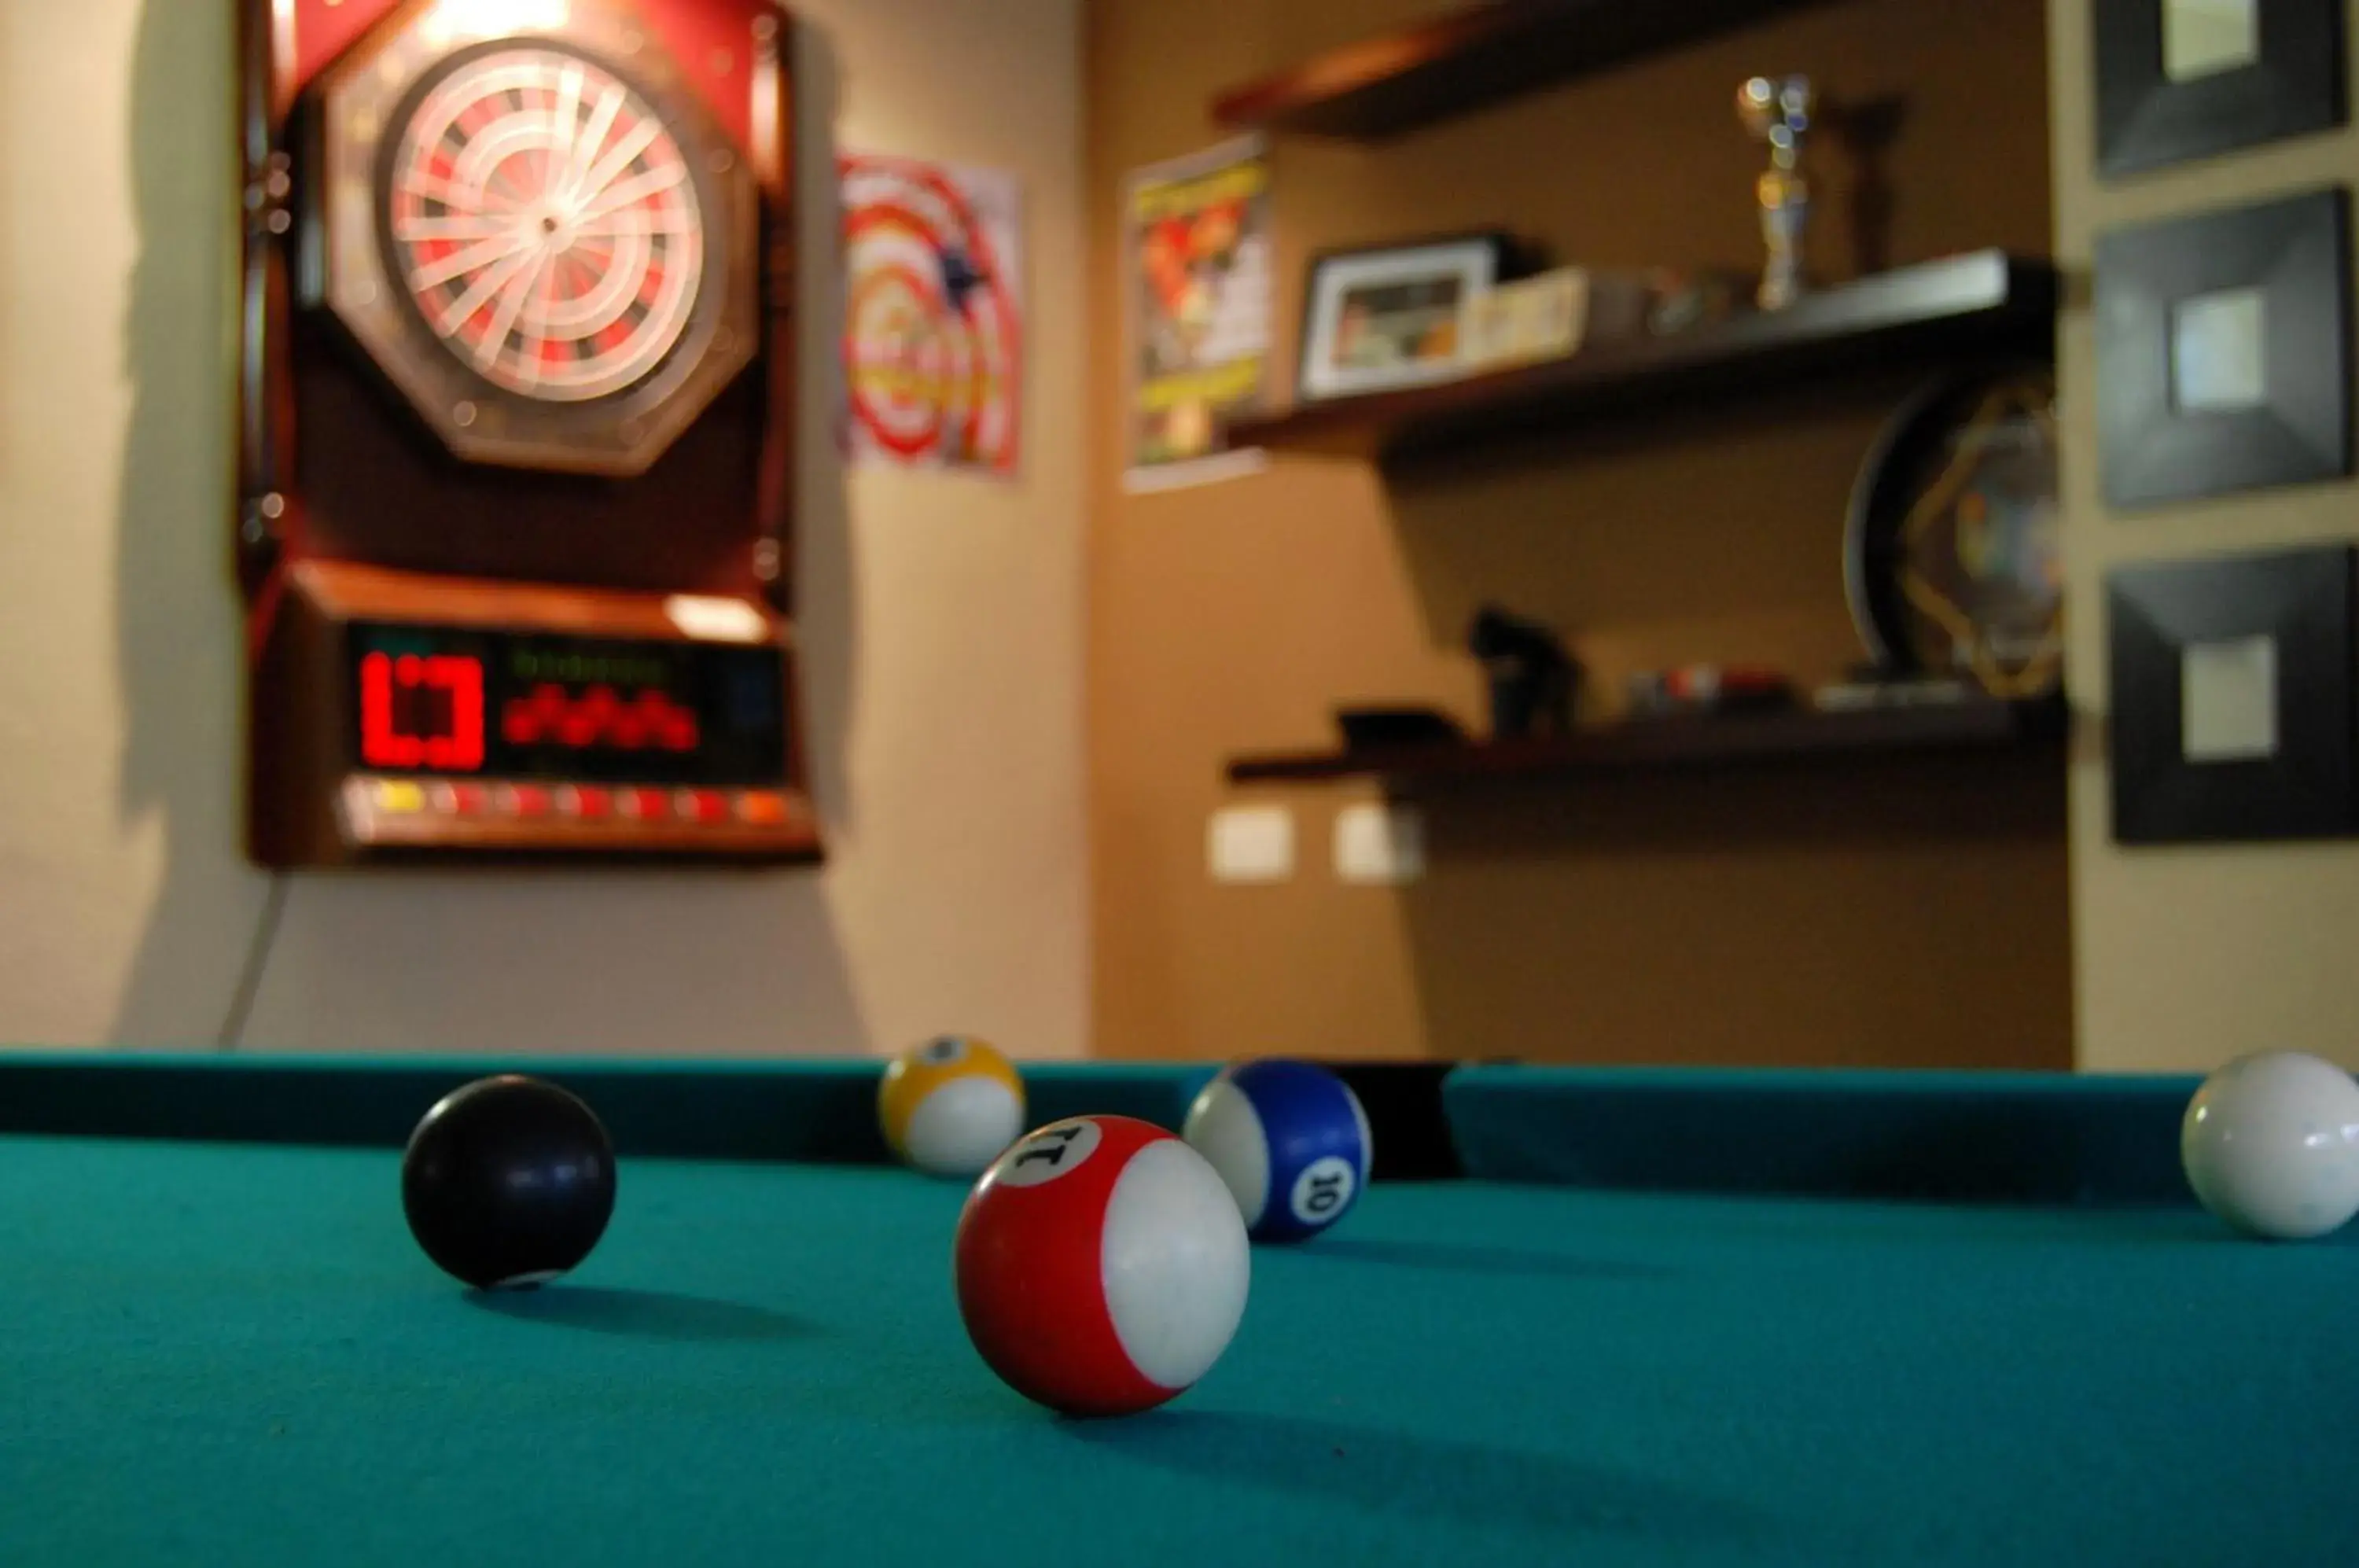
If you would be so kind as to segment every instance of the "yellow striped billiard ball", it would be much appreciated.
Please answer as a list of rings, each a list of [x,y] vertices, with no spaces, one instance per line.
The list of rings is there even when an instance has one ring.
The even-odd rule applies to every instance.
[[[971,1037],[943,1035],[901,1054],[888,1065],[878,1088],[878,1114],[886,1141],[898,1158],[919,1170],[934,1175],[973,1177],[989,1166],[1024,1130],[1025,1100],[1022,1083],[1013,1064],[988,1043]]]

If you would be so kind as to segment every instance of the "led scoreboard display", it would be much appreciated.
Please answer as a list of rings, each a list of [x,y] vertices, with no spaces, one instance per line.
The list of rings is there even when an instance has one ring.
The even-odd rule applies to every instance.
[[[793,647],[782,626],[732,602],[586,590],[456,583],[376,569],[312,561],[295,571],[260,682],[288,699],[255,712],[255,798],[285,804],[255,822],[259,856],[273,865],[421,855],[650,855],[779,860],[803,857],[815,833],[792,720]],[[696,635],[716,604],[728,612],[724,636]]]
[[[792,590],[797,350],[791,24],[771,0],[221,0],[239,7],[245,178],[236,558],[247,611],[250,854],[270,866],[348,865],[421,856],[798,862],[821,850],[805,775]]]
[[[683,642],[670,645],[363,624],[350,630],[355,761],[364,769],[401,774],[777,789],[785,779],[786,741],[780,723],[783,665],[776,649]]]

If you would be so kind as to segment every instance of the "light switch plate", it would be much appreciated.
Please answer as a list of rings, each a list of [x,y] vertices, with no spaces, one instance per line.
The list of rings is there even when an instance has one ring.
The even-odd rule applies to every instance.
[[[1232,884],[1270,884],[1290,879],[1295,870],[1295,835],[1292,811],[1278,806],[1232,807],[1216,811],[1209,821],[1207,849],[1211,877],[1217,882]]]
[[[1349,885],[1407,886],[1422,878],[1426,866],[1422,814],[1407,805],[1368,802],[1350,805],[1337,814],[1333,831],[1333,862],[1338,879]]]

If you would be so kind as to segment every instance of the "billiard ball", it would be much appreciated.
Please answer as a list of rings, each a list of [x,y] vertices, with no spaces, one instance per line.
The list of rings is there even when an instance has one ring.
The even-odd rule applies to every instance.
[[[2270,1051],[2233,1061],[2208,1077],[2190,1101],[2181,1123],[2181,1158],[2189,1183],[2205,1208],[2234,1227],[2264,1239],[2307,1239],[2336,1230],[2359,1212],[2359,1083],[2340,1068],[2313,1055]]]
[[[966,1332],[988,1367],[1016,1391],[1047,1407],[1071,1415],[1119,1415],[1157,1407],[1199,1381],[1226,1350],[1242,1319],[1249,1285],[1249,1247],[1237,1210],[1217,1173],[1180,1138],[1142,1120],[1118,1116],[1086,1116],[1056,1122],[1028,1134],[998,1157],[969,1194],[956,1230],[952,1270]]]
[[[1012,1143],[1023,1130],[1025,1105],[1023,1086],[1013,1063],[988,1044],[972,1037],[942,1036],[899,1055],[887,1066],[878,1087],[878,1115],[886,1140],[898,1158],[925,1173],[973,1179]]]
[[[1368,1180],[1374,1145],[1365,1113],[1351,1088],[1331,1072],[1308,1062],[1271,1057],[1235,1065],[1221,1073],[1198,1094],[1184,1122],[1183,1136],[1220,1173],[1255,1241],[1299,1241],[1324,1230],[1348,1212]]]
[[[475,1081],[449,1094],[426,1112],[408,1141],[402,1166],[402,1203],[412,1234],[434,1263],[461,1280],[482,1289],[530,1287],[558,1277],[582,1263],[603,1235],[614,1208],[617,1181],[612,1146],[604,1127],[583,1101],[547,1082],[511,1073]]]

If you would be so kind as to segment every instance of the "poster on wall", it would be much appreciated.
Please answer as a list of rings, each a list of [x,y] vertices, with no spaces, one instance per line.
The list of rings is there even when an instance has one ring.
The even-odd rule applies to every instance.
[[[1125,490],[1136,493],[1211,482],[1257,471],[1265,461],[1261,452],[1228,450],[1225,431],[1232,418],[1258,408],[1265,394],[1270,350],[1273,266],[1267,155],[1261,138],[1245,136],[1184,158],[1137,169],[1126,177],[1123,191],[1126,449]]]
[[[1021,448],[1023,277],[1020,188],[1013,174],[890,156],[848,152],[839,159],[846,281],[844,364],[849,455],[855,464],[913,467],[1010,477],[1017,472]]]

